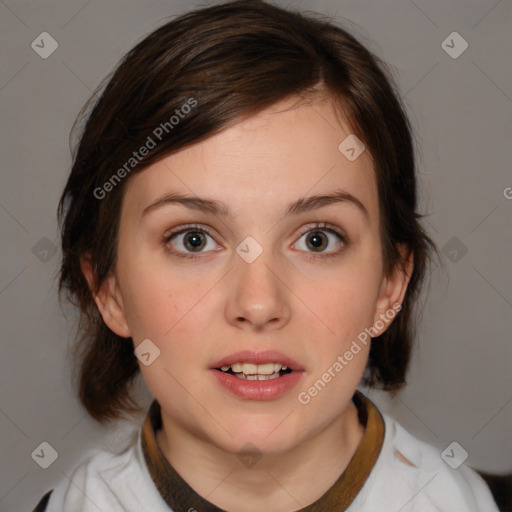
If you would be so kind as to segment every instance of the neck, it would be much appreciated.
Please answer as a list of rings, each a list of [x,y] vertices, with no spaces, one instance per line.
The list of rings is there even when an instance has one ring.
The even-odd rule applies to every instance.
[[[229,511],[249,512],[262,509],[268,512],[281,512],[300,509],[314,502],[332,486],[347,467],[364,434],[364,427],[359,423],[356,406],[350,402],[343,414],[291,450],[277,454],[264,453],[254,465],[248,458],[246,468],[237,457],[212,444],[209,440],[198,437],[162,414],[163,428],[157,432],[157,442],[167,460],[188,484],[202,497],[220,508]]]

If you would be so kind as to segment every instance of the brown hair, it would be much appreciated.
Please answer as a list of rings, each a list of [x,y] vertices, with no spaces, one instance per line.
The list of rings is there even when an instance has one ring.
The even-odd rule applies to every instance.
[[[115,265],[117,235],[123,191],[129,177],[126,162],[131,161],[135,173],[162,158],[213,135],[243,118],[254,114],[287,97],[324,91],[351,123],[355,134],[362,140],[373,159],[379,194],[383,259],[387,275],[402,261],[396,245],[404,242],[414,253],[414,267],[400,313],[385,332],[372,343],[365,378],[367,385],[395,391],[404,385],[415,329],[412,312],[425,277],[431,251],[438,250],[419,224],[413,143],[409,123],[385,66],[350,34],[325,20],[282,9],[260,0],[238,0],[190,12],[160,27],[135,46],[122,60],[86,116],[93,96],[76,121],[86,120],[73,156],[73,166],[59,204],[63,254],[59,290],[65,289],[81,310],[80,341],[77,345],[79,392],[81,401],[92,417],[101,422],[137,409],[129,389],[139,369],[131,341],[117,336],[103,322],[80,267],[80,258],[87,256],[93,266],[96,291]],[[153,137],[157,126],[167,127],[155,148],[134,162],[132,153]],[[192,100],[197,103],[175,124],[168,121]]]

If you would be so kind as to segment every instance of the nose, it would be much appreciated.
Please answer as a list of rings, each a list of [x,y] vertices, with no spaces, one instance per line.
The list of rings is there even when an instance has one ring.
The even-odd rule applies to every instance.
[[[286,279],[282,272],[279,272],[276,262],[267,257],[264,251],[254,262],[248,263],[240,258],[230,278],[228,297],[225,308],[226,317],[228,322],[238,328],[257,331],[281,329],[290,321],[291,313],[289,298],[290,292],[286,285]]]

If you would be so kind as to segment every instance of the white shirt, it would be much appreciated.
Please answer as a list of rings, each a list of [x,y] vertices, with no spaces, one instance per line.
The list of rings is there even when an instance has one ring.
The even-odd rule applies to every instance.
[[[389,416],[381,413],[385,423],[385,435],[379,456],[367,480],[346,512],[499,512],[488,487],[478,474],[463,464],[456,469],[452,469],[441,457],[439,450],[415,438]],[[77,467],[68,479],[62,480],[52,493],[46,511],[51,512],[149,512],[167,512],[172,511],[161,496],[147,469],[141,443],[141,429],[137,430],[136,437],[128,448],[119,454],[103,449],[94,449],[82,464]],[[400,457],[397,452],[414,465],[409,464]]]

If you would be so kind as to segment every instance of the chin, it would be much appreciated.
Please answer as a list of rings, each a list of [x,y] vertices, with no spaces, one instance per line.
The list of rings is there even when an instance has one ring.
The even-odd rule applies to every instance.
[[[286,414],[282,414],[278,416],[270,416],[265,419],[258,419],[250,415],[235,424],[231,423],[230,427],[227,429],[232,436],[228,434],[221,436],[224,438],[217,443],[221,448],[227,451],[238,454],[244,446],[254,446],[256,450],[262,453],[276,454],[283,453],[293,448],[299,441],[299,432],[295,429],[291,421],[289,425],[280,424],[286,416]]]

